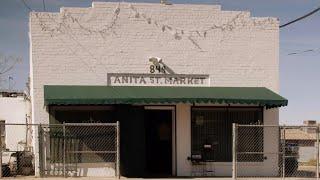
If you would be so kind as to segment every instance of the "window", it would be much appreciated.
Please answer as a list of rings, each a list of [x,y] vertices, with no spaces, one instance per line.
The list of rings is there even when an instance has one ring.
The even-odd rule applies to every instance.
[[[2,149],[6,149],[6,131],[5,124],[5,120],[0,120],[0,128],[1,134],[0,132],[1,138],[1,145]]]
[[[220,107],[214,108],[194,107],[192,110],[192,118],[191,122],[192,128],[192,157],[201,157],[202,162],[203,161],[232,162],[232,123],[245,124],[257,124],[262,123],[262,116],[263,118],[262,108],[244,108]],[[240,138],[253,137],[256,144],[252,147],[252,142],[243,143],[239,146],[239,150],[249,149],[255,152],[263,152],[263,131],[257,129],[250,131],[237,131],[241,134]],[[249,157],[240,157],[241,161],[261,161],[263,155],[259,154],[258,157],[251,156]],[[239,139],[242,143],[247,141]]]
[[[105,140],[111,137],[116,137],[116,133],[115,129],[111,127],[101,126],[90,127],[88,126],[66,126],[66,136],[63,138],[63,130],[61,126],[50,127],[51,158],[51,162],[63,162],[63,145],[65,141],[66,157],[66,163],[80,163],[103,162],[115,162],[115,154],[107,153],[93,153],[96,151],[113,151],[117,148],[115,144],[106,144],[111,142]],[[50,112],[51,117],[50,122],[51,124],[72,123],[112,123],[116,122],[114,108],[109,106],[99,106],[95,107],[81,106],[67,106],[63,107],[51,107]]]

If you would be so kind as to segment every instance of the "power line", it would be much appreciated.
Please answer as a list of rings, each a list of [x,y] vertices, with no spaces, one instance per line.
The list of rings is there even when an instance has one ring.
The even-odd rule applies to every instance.
[[[296,51],[286,54],[289,55],[296,55],[306,53],[313,53],[311,52],[316,53],[318,51],[320,51],[320,48],[316,49],[311,49]]]
[[[31,11],[33,10],[29,7],[31,6],[27,6],[29,5],[24,1],[26,0],[21,0],[21,1],[24,5],[29,11]]]
[[[315,13],[319,11],[320,9],[320,7],[319,7],[314,10],[298,18],[294,20],[279,26],[281,28],[285,27],[289,25],[299,21],[310,16]]]

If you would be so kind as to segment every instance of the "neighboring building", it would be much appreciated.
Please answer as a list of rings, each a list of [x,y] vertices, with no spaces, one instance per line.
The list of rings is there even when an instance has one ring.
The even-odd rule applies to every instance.
[[[318,126],[317,121],[315,120],[304,120],[303,123],[304,126]],[[315,128],[309,128],[307,127],[303,130],[306,131],[308,133],[316,133],[317,129]]]
[[[317,139],[317,135],[316,133],[319,125],[316,120],[305,120],[304,119],[303,124],[304,125],[299,128],[296,127],[292,128],[285,129],[285,135],[284,133],[283,135],[284,131],[282,131],[282,139],[284,139],[283,136],[285,136],[285,139],[286,143],[297,147],[298,149],[298,161],[304,163],[310,162],[316,160],[317,152],[316,154],[317,148],[317,144],[316,146]]]
[[[304,163],[314,161],[316,160],[317,152],[317,144],[316,146],[317,139],[317,135],[316,133],[319,125],[316,120],[304,120],[303,123],[303,127],[302,125],[299,129],[298,127],[290,128],[285,129],[285,135],[283,129],[282,134],[282,139],[284,139],[283,136],[285,136],[285,141],[286,143],[297,147],[298,149],[298,161]]]
[[[317,141],[315,133],[309,133],[307,132],[309,131],[313,132],[313,129],[317,130],[315,129],[317,128],[310,128],[302,127],[299,129],[295,127],[296,128],[289,129],[291,128],[286,129],[282,129],[282,138],[283,140],[284,138],[288,148],[292,146],[298,149],[298,161],[303,163],[313,161],[311,160],[316,160],[317,153],[315,152],[317,151],[316,142]]]
[[[303,123],[303,125],[308,126],[317,126],[317,121],[315,120],[304,120]]]
[[[181,176],[192,176],[199,165],[194,164],[192,160],[198,158],[207,165],[211,176],[231,176],[232,168],[232,123],[279,125],[279,107],[287,105],[287,100],[277,94],[279,90],[279,21],[275,18],[262,18],[250,17],[250,12],[240,11],[225,11],[216,5],[196,5],[176,4],[172,5],[136,3],[94,2],[90,8],[81,8],[65,7],[56,13],[44,12],[31,12],[30,17],[30,73],[31,77],[32,117],[34,123],[50,124],[94,122],[106,123],[120,121],[121,174],[130,177]],[[258,165],[252,166],[244,161],[239,172],[251,176],[277,176],[280,171],[278,162],[279,134],[276,128],[274,131],[259,131],[260,135],[246,134],[262,146],[268,154],[266,158],[242,159]],[[86,172],[88,176],[98,175],[98,171],[107,174],[114,173],[106,165],[92,162],[79,163],[77,171]],[[35,151],[39,151],[39,146],[35,142]],[[35,163],[40,163],[37,155]],[[242,148],[248,148],[244,142]]]
[[[28,130],[27,126],[22,124],[31,124],[31,106],[29,98],[27,97],[25,93],[12,91],[0,91],[0,124],[12,124],[10,125],[1,125],[1,135],[2,147],[7,151],[19,151],[28,150],[32,147],[31,136],[31,128]],[[19,125],[11,125],[13,124],[21,124]]]
[[[285,137],[286,142],[291,143],[297,144],[299,146],[314,146],[316,141],[316,134],[312,133],[309,133],[304,130],[304,128],[296,129],[298,128],[291,129],[287,128],[289,129],[285,129]],[[310,127],[309,129],[311,129]]]

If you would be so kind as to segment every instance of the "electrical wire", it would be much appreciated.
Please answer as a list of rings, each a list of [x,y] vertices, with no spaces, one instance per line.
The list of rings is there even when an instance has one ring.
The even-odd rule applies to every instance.
[[[320,48],[316,49],[310,49],[297,51],[286,54],[289,55],[296,55],[306,53],[315,53],[319,51],[320,51]]]
[[[26,0],[21,0],[21,1],[24,5],[29,11],[32,11],[31,7],[29,6],[28,5],[25,1]]]
[[[298,18],[294,20],[279,26],[281,28],[285,27],[289,25],[299,21],[308,17],[319,11],[320,11],[320,7],[319,7],[314,10]]]

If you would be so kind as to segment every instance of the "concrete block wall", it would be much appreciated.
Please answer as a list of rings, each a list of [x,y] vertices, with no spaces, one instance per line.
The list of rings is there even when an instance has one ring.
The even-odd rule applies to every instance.
[[[279,92],[279,21],[275,18],[269,18],[251,17],[249,12],[235,11],[223,11],[219,5],[196,5],[176,4],[170,5],[139,3],[93,2],[92,7],[84,8],[61,8],[60,12],[55,13],[41,12],[31,12],[30,17],[30,73],[31,77],[33,117],[34,123],[49,123],[49,116],[44,105],[43,85],[107,85],[107,73],[149,73],[149,57],[161,57],[166,65],[178,74],[208,74],[210,78],[210,86],[247,87],[266,87],[276,92]],[[177,105],[177,136],[190,136],[189,132],[182,130],[185,128],[189,129],[190,118],[182,114],[190,111],[190,105]],[[189,143],[189,139],[178,144],[179,158],[177,165],[178,175],[189,175],[191,167],[185,159],[191,149],[185,149]],[[267,115],[276,119],[270,119],[270,123],[278,123],[278,111],[272,111]]]

